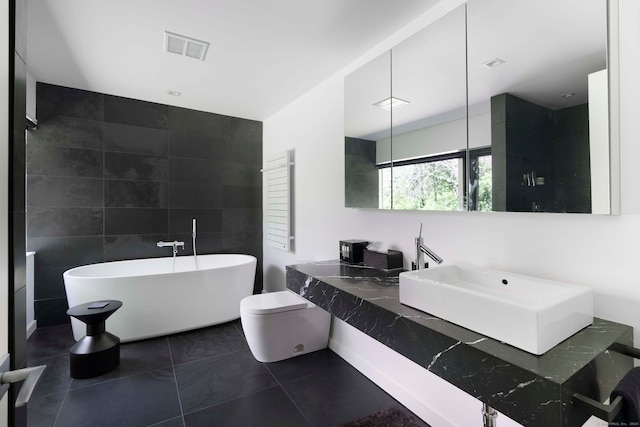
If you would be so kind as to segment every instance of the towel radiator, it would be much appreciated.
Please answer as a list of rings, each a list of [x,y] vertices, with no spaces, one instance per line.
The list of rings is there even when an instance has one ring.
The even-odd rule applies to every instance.
[[[260,170],[265,174],[266,213],[265,214],[265,240],[268,245],[288,252],[291,251],[294,238],[292,231],[292,218],[293,214],[292,203],[292,167],[294,163],[292,159],[293,155],[293,150],[286,150],[270,157],[265,168]]]

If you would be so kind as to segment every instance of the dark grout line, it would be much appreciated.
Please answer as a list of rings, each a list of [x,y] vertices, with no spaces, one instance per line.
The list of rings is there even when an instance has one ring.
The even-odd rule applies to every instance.
[[[286,390],[282,383],[281,383],[269,368],[267,363],[263,363],[263,364],[275,380],[278,385],[303,418],[307,423],[310,427],[312,425],[310,421],[305,415],[301,409]]]
[[[168,347],[172,370],[175,383],[177,396],[180,409],[180,416],[182,420],[183,426],[187,426],[184,418],[184,412],[180,393],[178,383],[175,367],[175,364],[173,360],[173,356],[171,351],[171,347],[169,337],[168,335],[166,338],[167,345]]]

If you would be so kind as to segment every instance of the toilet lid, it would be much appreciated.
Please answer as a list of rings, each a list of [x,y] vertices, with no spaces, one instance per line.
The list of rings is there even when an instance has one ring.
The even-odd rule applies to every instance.
[[[253,314],[269,314],[302,309],[307,307],[307,301],[291,291],[280,291],[249,296],[241,300],[241,311]]]

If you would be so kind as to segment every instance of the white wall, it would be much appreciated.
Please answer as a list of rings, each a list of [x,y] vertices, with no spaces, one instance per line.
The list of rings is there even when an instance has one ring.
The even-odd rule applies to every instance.
[[[463,118],[446,122],[393,136],[393,154],[394,160],[405,160],[459,151],[467,148],[467,119]],[[491,116],[489,112],[468,117],[469,127],[473,131],[468,146],[470,148],[486,147],[491,145]],[[389,163],[391,151],[391,137],[377,141],[376,163]]]
[[[265,290],[284,289],[285,265],[308,260],[338,259],[338,240],[358,238],[383,241],[391,247],[405,252],[405,269],[410,265],[413,238],[417,235],[420,223],[424,223],[425,243],[443,257],[446,263],[467,262],[590,286],[595,292],[595,316],[634,326],[636,343],[640,343],[640,317],[636,314],[640,303],[640,275],[636,272],[640,258],[640,190],[637,184],[637,164],[640,154],[640,122],[637,118],[637,101],[640,97],[640,84],[637,78],[640,73],[640,3],[636,0],[620,0],[620,86],[621,216],[572,214],[449,212],[408,212],[349,209],[344,207],[343,77],[350,69],[326,81],[264,122],[264,157],[286,148],[295,148],[295,253],[284,253],[268,246],[264,246]],[[436,15],[427,13],[381,46],[353,63],[351,69],[357,67],[419,28]],[[443,8],[457,2],[444,1]]]

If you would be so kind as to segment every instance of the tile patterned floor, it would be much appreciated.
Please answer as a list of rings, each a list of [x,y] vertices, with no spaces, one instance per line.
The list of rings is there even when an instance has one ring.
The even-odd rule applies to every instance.
[[[27,343],[29,366],[46,364],[47,368],[28,406],[28,427],[135,426],[182,427],[217,426],[259,426],[264,427],[333,426],[362,417],[388,407],[401,405],[329,349],[270,364],[258,363],[250,353],[239,320],[227,324],[121,345],[121,365],[111,372],[96,378],[78,380],[70,378],[68,349],[74,344],[69,324],[38,329]]]

